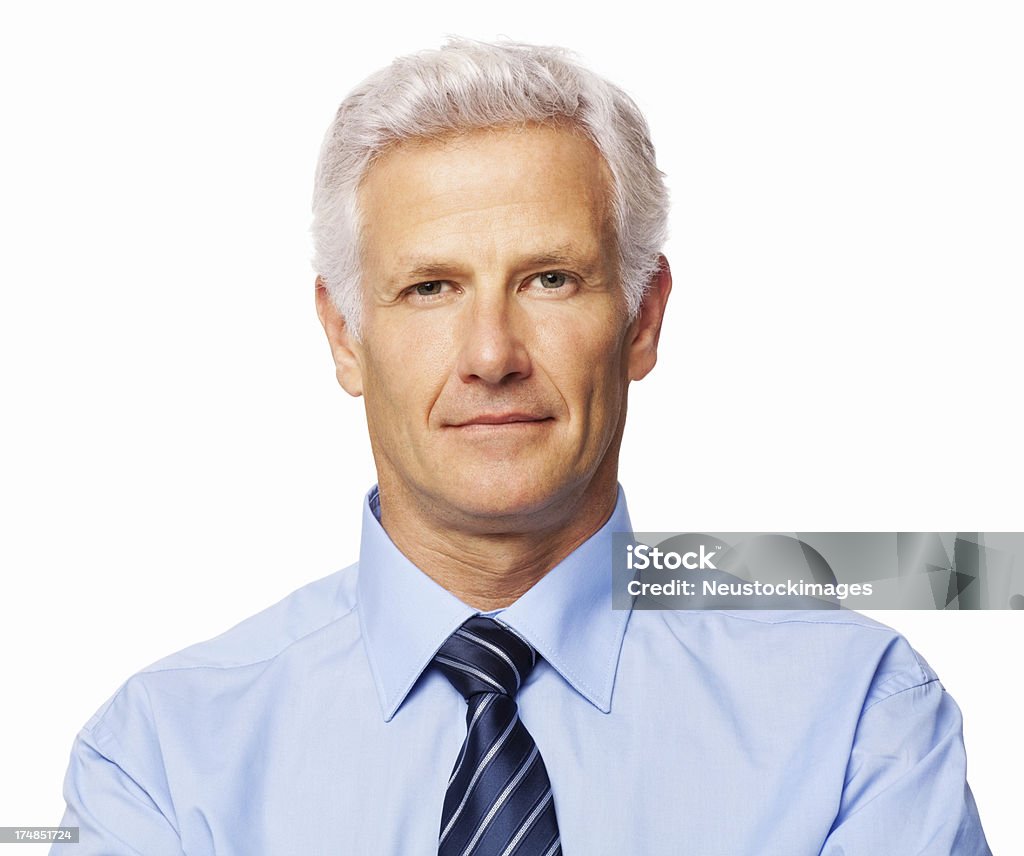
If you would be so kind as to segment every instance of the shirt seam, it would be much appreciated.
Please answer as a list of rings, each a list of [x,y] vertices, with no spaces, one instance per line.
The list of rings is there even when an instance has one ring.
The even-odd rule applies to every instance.
[[[900,692],[940,680],[930,667],[926,669],[919,654],[899,632],[883,625],[864,624],[856,621],[814,620],[802,617],[793,617],[770,621],[751,616],[734,614],[725,611],[711,610],[703,610],[702,612],[714,611],[719,613],[722,617],[755,623],[766,626],[776,626],[786,624],[824,625],[842,627],[848,627],[890,634],[890,645],[902,640],[910,650],[914,659],[914,664],[918,670],[920,682],[903,690],[899,690],[871,703],[869,707]],[[887,683],[898,677],[898,673],[891,676],[882,683]]]
[[[268,662],[280,656],[293,646],[327,629],[339,621],[343,620],[356,611],[357,604],[353,604],[347,611],[332,618],[328,621],[299,637],[290,641],[280,649],[266,657],[245,662],[226,665],[221,665],[214,663],[205,663],[189,665],[169,666],[158,668],[148,667],[140,671],[136,675],[156,674],[175,671],[183,671],[195,669],[219,669],[223,670],[250,667]]]
[[[804,618],[787,618],[771,621],[750,616],[738,615],[722,610],[700,610],[700,612],[717,612],[726,618],[767,625],[774,625],[791,623],[853,627],[879,632],[883,632],[898,635],[898,631],[885,626],[875,626],[871,624],[863,624],[858,622],[825,620],[815,620]]]
[[[99,736],[95,729],[97,725],[108,735],[115,736],[115,732],[106,726],[105,721],[118,698],[124,693],[134,678],[139,678],[144,675],[203,669],[225,670],[246,668],[269,662],[282,655],[294,645],[328,628],[335,623],[347,617],[355,611],[356,603],[346,612],[331,619],[331,620],[298,638],[293,640],[273,654],[265,658],[244,663],[228,665],[219,665],[210,663],[142,669],[128,678],[82,728],[95,736]]]
[[[923,681],[923,682],[898,690],[872,702],[865,706],[862,712],[862,716],[875,706],[881,703],[889,700],[897,696],[910,691],[927,687],[932,684],[939,684],[940,691],[945,691],[937,677]]]
[[[130,758],[130,754],[126,752],[116,732],[108,727],[104,722],[106,711],[104,716],[83,726],[81,731],[91,737],[97,752],[109,763],[114,765],[144,793],[154,808],[168,824],[180,842],[182,834],[177,819],[177,809],[174,802],[169,783],[167,783],[168,798],[174,817],[170,817],[160,806],[150,791],[136,775],[128,770],[121,761],[115,760],[111,755],[108,746],[112,745],[123,758]],[[160,763],[166,777],[166,766],[161,752]]]

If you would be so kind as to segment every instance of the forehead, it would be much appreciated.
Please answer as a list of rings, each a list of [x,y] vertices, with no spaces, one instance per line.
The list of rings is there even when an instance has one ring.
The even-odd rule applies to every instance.
[[[593,142],[567,128],[529,126],[520,128],[480,130],[436,140],[405,142],[386,151],[369,169],[358,191],[365,262],[389,265],[426,251],[446,254],[467,252],[499,254],[504,250],[541,253],[554,247],[572,245],[593,254],[607,252],[611,230],[611,174]]]

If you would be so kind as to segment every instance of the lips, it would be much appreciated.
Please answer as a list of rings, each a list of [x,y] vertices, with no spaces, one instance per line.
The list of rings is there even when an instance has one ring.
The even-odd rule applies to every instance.
[[[539,414],[516,412],[507,412],[503,413],[490,413],[475,415],[467,419],[451,423],[450,427],[496,426],[511,425],[522,423],[540,423],[550,421],[552,417]]]

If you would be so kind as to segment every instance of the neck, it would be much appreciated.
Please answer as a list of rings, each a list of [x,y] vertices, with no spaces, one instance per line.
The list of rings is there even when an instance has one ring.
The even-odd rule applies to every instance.
[[[465,603],[484,612],[510,605],[600,528],[613,513],[617,496],[617,483],[613,475],[610,481],[596,479],[576,497],[557,497],[542,510],[523,516],[517,516],[515,529],[500,517],[490,524],[475,521],[469,526],[455,515],[450,519],[439,518],[437,504],[424,508],[398,486],[380,484],[381,524],[396,547],[422,571]]]

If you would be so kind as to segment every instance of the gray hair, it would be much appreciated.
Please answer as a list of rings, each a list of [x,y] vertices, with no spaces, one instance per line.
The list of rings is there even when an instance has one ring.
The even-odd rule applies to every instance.
[[[634,102],[620,89],[572,60],[567,50],[516,43],[493,44],[452,38],[441,49],[425,51],[399,58],[364,81],[343,100],[324,138],[316,171],[313,205],[314,268],[323,280],[334,303],[355,336],[359,336],[362,313],[359,254],[360,222],[356,197],[361,181],[376,157],[394,145],[407,140],[437,138],[471,130],[531,123],[565,123],[594,143],[612,173],[612,206],[621,279],[630,320],[636,317],[648,285],[659,267],[659,255],[667,233],[668,194],[657,166],[647,124]]]

